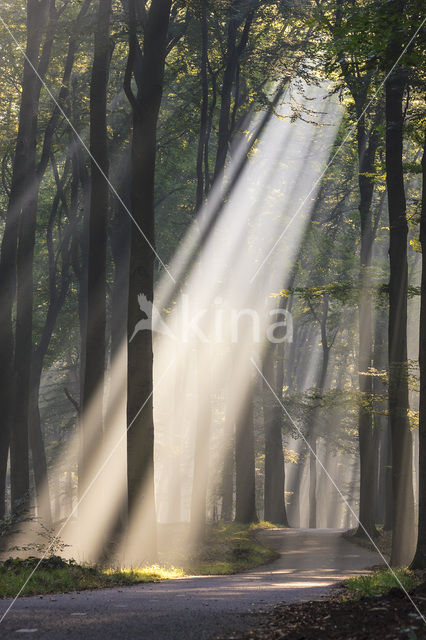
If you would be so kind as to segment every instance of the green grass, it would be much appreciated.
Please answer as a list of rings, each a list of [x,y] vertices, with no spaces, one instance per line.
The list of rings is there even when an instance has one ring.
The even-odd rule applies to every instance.
[[[413,573],[407,569],[395,569],[394,574],[388,570],[383,570],[375,571],[371,574],[349,579],[345,581],[349,593],[352,597],[359,598],[366,596],[372,596],[384,594],[394,587],[401,588],[400,583],[408,591],[418,584],[419,581]],[[394,577],[397,576],[398,580]]]
[[[236,524],[220,524],[207,527],[205,539],[196,551],[184,564],[183,568],[173,568],[168,560],[165,567],[157,565],[128,569],[105,568],[98,566],[82,565],[53,556],[42,561],[21,592],[22,595],[50,594],[135,584],[143,582],[152,582],[192,575],[232,574],[267,563],[276,558],[277,554],[260,543],[255,536],[257,531],[275,526],[263,522],[247,526]],[[38,558],[19,559],[14,558],[0,564],[0,597],[14,597],[20,590],[38,563]]]
[[[184,576],[182,569],[166,568],[155,565],[148,567],[125,569],[104,569],[100,567],[87,565],[81,565],[54,557],[44,560],[31,577],[21,593],[27,595],[59,593],[117,586],[130,585],[143,582],[156,582],[162,580]],[[0,565],[0,597],[14,597],[20,590],[37,564],[38,558],[29,558],[25,560],[18,559],[10,560]]]
[[[208,528],[204,542],[201,549],[185,567],[187,573],[202,575],[224,575],[237,573],[260,565],[268,563],[277,558],[278,554],[266,547],[255,538],[256,531],[276,526],[269,523],[262,522],[246,526],[234,523],[230,524],[218,524]]]

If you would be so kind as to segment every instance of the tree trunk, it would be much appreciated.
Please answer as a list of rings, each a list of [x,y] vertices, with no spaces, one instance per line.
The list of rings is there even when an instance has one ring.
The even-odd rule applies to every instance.
[[[215,164],[214,175],[215,181],[221,174],[225,166],[229,142],[230,141],[232,89],[238,65],[239,59],[247,44],[248,38],[254,15],[254,10],[251,10],[247,13],[243,30],[239,43],[237,43],[238,30],[242,19],[242,13],[241,0],[231,0],[227,37],[227,55],[226,64],[223,76],[221,95],[221,106],[219,115],[218,134],[218,141]]]
[[[232,378],[227,381],[225,388],[225,411],[224,434],[224,442],[223,449],[224,453],[222,473],[222,495],[221,518],[224,522],[228,522],[232,521],[233,513],[234,491],[234,473],[235,463],[234,459],[235,433],[235,417],[232,403],[234,395],[232,387]]]
[[[235,428],[233,424],[231,425],[226,425],[226,429],[229,429],[229,432],[225,434],[226,441],[224,451],[224,458],[222,474],[222,495],[221,518],[224,522],[228,522],[232,521],[233,511],[234,481],[234,450]]]
[[[310,449],[309,460],[309,528],[316,528],[317,524],[317,461],[316,457],[317,451],[317,440],[314,428],[309,438]]]
[[[257,522],[256,504],[255,495],[255,456],[254,433],[253,406],[253,394],[251,388],[245,401],[244,409],[240,413],[236,420],[236,434],[235,455],[236,477],[236,508],[235,521],[242,523],[246,523]]]
[[[78,469],[83,469],[83,448],[81,422],[83,391],[85,374],[88,293],[88,240],[89,234],[88,229],[90,202],[90,178],[78,140],[71,134],[69,145],[73,149],[72,158],[72,185],[71,190],[73,202],[72,206],[74,210],[74,203],[78,203],[79,184],[81,187],[81,205],[82,212],[80,217],[74,216],[74,227],[71,242],[71,262],[78,284],[79,353],[79,400],[77,416],[79,438]],[[71,103],[73,120],[75,126],[78,131],[81,126],[80,100],[74,83]]]
[[[45,450],[40,418],[39,401],[39,394],[41,378],[41,369],[39,365],[32,363],[31,374],[30,417],[29,418],[29,440],[31,448],[35,487],[38,516],[46,527],[50,527],[52,519],[46,455]]]
[[[129,16],[130,38],[128,67],[126,76],[126,91],[133,108],[132,166],[131,173],[131,196],[132,214],[137,225],[132,225],[131,236],[128,311],[128,340],[132,335],[135,327],[141,316],[138,300],[139,295],[145,296],[149,302],[153,303],[153,280],[155,253],[154,218],[154,194],[157,120],[161,102],[167,37],[170,9],[170,0],[152,0],[144,30],[143,57],[140,71],[136,71],[134,63],[138,45],[135,29],[135,2],[131,0],[129,4]],[[129,521],[138,529],[139,547],[139,560],[156,560],[156,516],[154,492],[153,457],[154,435],[153,412],[153,356],[151,331],[139,331],[128,346],[127,460]],[[129,72],[134,72],[138,91],[137,97],[131,93]],[[144,511],[143,522],[131,522],[139,507]]]
[[[310,446],[309,463],[309,528],[316,528],[317,524],[317,432],[316,425],[318,414],[318,408],[315,407],[312,414],[308,437]],[[328,368],[330,351],[330,347],[328,343],[327,328],[327,320],[329,308],[329,298],[327,293],[323,297],[323,308],[321,318],[316,318],[320,320],[322,354],[322,360],[315,388],[320,399],[321,399],[325,386]]]
[[[377,496],[375,512],[376,514],[376,521],[380,524],[385,525],[386,517],[387,493],[392,489],[388,480],[388,473],[389,421],[388,416],[384,415],[386,407],[383,400],[386,396],[386,384],[377,376],[373,378],[373,395],[374,399],[373,403],[374,415],[374,439],[377,443],[377,447],[375,463],[377,467],[376,479],[377,485]],[[385,311],[377,308],[376,313],[374,344],[374,370],[381,371],[387,369],[387,343],[386,339],[387,319]]]
[[[196,357],[196,365],[198,385],[197,394],[197,417],[194,452],[194,467],[190,518],[191,528],[194,539],[203,538],[205,530],[206,518],[209,462],[210,426],[211,421],[210,390],[210,384],[204,378],[206,374],[206,362],[204,358],[209,345],[202,345],[197,343],[195,347]],[[207,363],[212,360],[207,356]]]
[[[201,9],[201,65],[200,63],[201,75],[202,101],[201,106],[200,129],[197,156],[196,172],[197,176],[196,205],[196,211],[199,212],[202,206],[204,197],[208,190],[208,175],[203,172],[204,157],[204,153],[207,141],[208,109],[208,79],[207,75],[208,57],[208,36],[207,13],[207,0],[202,0]]]
[[[192,535],[195,540],[204,537],[206,518],[207,498],[209,451],[211,412],[210,407],[210,394],[207,388],[200,383],[197,395],[198,402],[194,454],[194,467],[190,519]],[[200,63],[202,96],[199,139],[197,153],[196,169],[197,181],[195,210],[199,217],[201,213],[206,190],[205,186],[207,179],[203,172],[203,163],[207,134],[208,100],[208,81],[207,76],[208,54],[208,40],[207,7],[206,0],[202,0],[201,9],[201,59]],[[203,368],[205,364],[202,360],[202,345],[196,344],[196,368],[198,372],[198,380],[203,380]],[[204,269],[202,263],[200,268]]]
[[[109,186],[106,179],[109,171],[107,124],[107,91],[111,53],[109,35],[111,8],[112,0],[100,0],[98,8],[94,47],[94,55],[90,88],[90,136],[91,168],[91,183],[89,221],[87,289],[88,294],[86,341],[86,358],[83,381],[82,414],[80,427],[82,452],[79,471],[79,497],[83,496],[89,481],[88,474],[90,465],[89,454],[90,443],[94,433],[102,438],[103,422],[104,382],[106,355],[106,267],[107,225],[109,205]]]
[[[263,381],[263,407],[265,442],[264,511],[264,520],[274,523],[289,526],[286,515],[284,485],[285,473],[281,422],[281,414],[282,410],[267,383]],[[274,364],[274,345],[268,343],[263,366],[263,373],[264,377],[271,387],[275,390],[277,386],[276,381],[276,374]],[[282,383],[281,381],[279,397],[282,392]]]
[[[5,394],[2,413],[11,426],[11,487],[13,509],[23,506],[29,498],[29,459],[28,432],[31,358],[32,348],[33,262],[37,205],[36,144],[38,108],[41,82],[25,58],[17,142],[13,168],[11,191],[2,246],[1,275],[3,286],[1,334],[1,351],[3,379],[0,386]],[[26,56],[35,67],[39,67],[41,42],[48,23],[50,5],[48,1],[29,0],[27,4],[27,35]],[[12,374],[13,335],[12,330],[12,307],[16,284],[17,297],[15,349]]]
[[[420,382],[419,427],[419,479],[418,535],[416,551],[411,567],[415,569],[426,569],[426,563],[426,131],[422,164],[422,203],[420,225],[420,240],[422,248],[421,302],[420,315],[419,356]]]
[[[396,566],[407,564],[412,558],[414,530],[414,503],[412,473],[412,446],[408,412],[407,323],[407,237],[408,231],[402,162],[403,144],[403,116],[402,103],[406,80],[406,73],[400,68],[396,68],[386,81],[386,177],[388,197],[390,236],[389,254],[390,264],[389,299],[389,408],[392,444],[392,478],[394,509],[393,513],[391,565]]]
[[[370,177],[374,170],[374,160],[377,147],[377,135],[374,130],[369,136],[365,129],[365,119],[362,115],[357,127],[358,156],[359,164],[358,178],[359,184],[360,202],[359,206],[361,230],[360,237],[360,288],[359,311],[359,387],[361,396],[358,419],[358,427],[360,466],[360,496],[358,536],[377,536],[375,524],[376,476],[376,462],[374,454],[372,404],[373,379],[369,372],[372,362],[372,300],[369,288],[371,284],[370,280],[372,245],[374,241],[371,214],[371,205],[374,187],[374,180]],[[363,104],[358,109],[362,113]]]

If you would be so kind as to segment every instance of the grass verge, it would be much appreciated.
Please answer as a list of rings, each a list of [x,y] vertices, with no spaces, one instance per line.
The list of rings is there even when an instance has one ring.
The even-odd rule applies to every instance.
[[[21,595],[29,595],[59,593],[118,586],[130,585],[143,582],[155,582],[184,575],[182,569],[166,568],[156,566],[128,569],[104,569],[98,566],[82,565],[54,556],[43,560],[22,591]],[[39,558],[28,558],[24,560],[18,558],[9,560],[0,565],[0,597],[15,597],[39,561]]]
[[[147,567],[124,569],[104,568],[99,566],[83,565],[54,556],[43,559],[38,567],[22,591],[22,595],[50,594],[129,585],[146,582],[155,582],[192,575],[232,574],[270,562],[277,557],[276,553],[266,547],[256,539],[255,532],[274,526],[263,522],[247,526],[236,524],[216,524],[207,528],[204,540],[196,552],[192,554],[182,568],[155,565]],[[38,558],[31,557],[26,559],[12,558],[0,563],[0,597],[15,597],[38,563]]]
[[[379,570],[375,571],[370,574],[352,578],[346,580],[345,585],[348,591],[348,595],[356,599],[364,597],[382,595],[387,593],[394,588],[400,589],[402,585],[408,591],[414,588],[420,581],[412,571],[403,568],[401,569],[395,569],[393,573],[388,570]]]
[[[278,554],[261,543],[256,537],[256,532],[269,528],[275,528],[275,525],[265,522],[260,522],[248,526],[235,523],[229,524],[217,524],[207,529],[205,539],[198,553],[192,557],[190,563],[184,567],[187,573],[202,575],[226,575],[236,573],[268,563],[277,558]]]

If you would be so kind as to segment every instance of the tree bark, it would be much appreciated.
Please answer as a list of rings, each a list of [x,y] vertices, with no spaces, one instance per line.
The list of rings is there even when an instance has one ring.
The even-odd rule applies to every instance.
[[[227,431],[225,438],[224,457],[222,473],[222,495],[221,518],[224,522],[228,522],[232,521],[233,511],[234,483],[234,452],[235,426],[232,422],[230,425],[227,417],[225,428]]]
[[[377,481],[376,519],[377,523],[384,525],[387,519],[387,509],[388,493],[391,492],[391,484],[389,480],[388,457],[390,428],[388,416],[383,414],[385,409],[384,399],[386,396],[386,384],[377,376],[373,378],[374,412],[374,438],[377,443],[376,460],[377,471],[376,475]],[[387,342],[386,338],[387,330],[387,313],[382,309],[377,309],[376,314],[374,344],[374,369],[379,372],[387,369]]]
[[[152,0],[144,29],[143,58],[139,72],[134,65],[138,49],[135,19],[135,1],[129,0],[129,55],[125,83],[126,92],[133,109],[132,165],[131,172],[131,198],[132,214],[138,226],[132,224],[131,235],[128,311],[128,340],[132,335],[135,327],[141,316],[138,300],[138,294],[144,295],[149,302],[153,303],[153,280],[155,255],[154,212],[154,192],[156,149],[156,130],[162,94],[164,69],[170,8],[170,0]],[[135,521],[134,526],[138,528],[140,541],[139,560],[151,561],[156,559],[156,516],[154,492],[153,459],[154,433],[152,396],[153,392],[153,355],[151,331],[139,331],[128,347],[127,457],[128,493],[128,508],[130,523],[138,508],[142,508],[144,512],[143,526]],[[129,81],[134,72],[138,93],[134,96]]]
[[[403,146],[403,115],[402,102],[407,79],[405,71],[397,67],[387,79],[385,87],[386,91],[386,180],[387,186],[390,235],[389,257],[390,263],[389,298],[389,409],[392,444],[392,482],[394,507],[393,512],[391,565],[396,566],[407,564],[412,558],[414,529],[414,502],[412,476],[412,446],[408,412],[407,323],[407,237],[408,231],[402,160]]]
[[[197,176],[196,205],[196,211],[199,212],[202,206],[204,197],[208,190],[208,175],[203,172],[204,158],[204,153],[207,141],[208,109],[208,95],[209,97],[207,72],[208,60],[208,36],[207,13],[207,0],[202,0],[201,9],[201,59],[200,63],[202,96],[200,124],[200,130],[197,154],[196,172]]]
[[[209,466],[209,452],[211,417],[211,408],[210,385],[205,378],[211,372],[206,370],[206,362],[204,357],[209,346],[197,343],[195,347],[198,386],[197,393],[197,415],[194,454],[194,465],[190,520],[193,539],[203,539],[205,531]],[[211,358],[207,358],[208,363]]]
[[[111,53],[109,37],[111,8],[112,0],[100,0],[96,17],[96,26],[94,42],[94,53],[90,89],[90,142],[91,164],[91,185],[88,229],[87,316],[86,341],[86,358],[83,381],[82,413],[80,426],[82,455],[80,460],[79,475],[79,497],[83,496],[89,481],[88,475],[90,443],[94,433],[102,435],[103,424],[104,381],[106,357],[106,271],[107,225],[109,206],[109,186],[106,179],[109,172],[107,124],[107,91]]]
[[[11,190],[2,245],[0,264],[0,273],[3,289],[0,328],[1,341],[0,350],[2,376],[0,380],[2,415],[6,421],[1,429],[1,452],[0,456],[2,481],[6,470],[5,464],[7,460],[8,428],[11,423],[11,488],[13,509],[23,506],[29,499],[29,464],[28,429],[32,340],[32,320],[33,278],[32,271],[37,203],[36,151],[37,117],[41,83],[27,59],[37,68],[44,62],[40,56],[42,39],[48,24],[50,8],[55,7],[48,1],[27,0],[27,37],[17,141],[13,167]],[[16,291],[17,298],[15,348],[13,352],[12,308]],[[4,505],[4,494],[0,498]]]
[[[236,420],[235,466],[236,468],[236,511],[235,518],[236,522],[245,523],[258,522],[256,510],[255,489],[255,455],[254,432],[253,405],[253,396],[252,389],[250,389],[243,408]]]
[[[421,297],[420,317],[419,350],[420,390],[419,417],[419,494],[418,521],[418,534],[416,550],[411,569],[426,569],[426,563],[426,131],[422,164],[422,203],[420,225],[420,239],[422,250]]]
[[[285,474],[281,419],[282,410],[267,383],[263,381],[263,407],[265,442],[265,464],[264,487],[264,520],[274,523],[288,526],[285,503]],[[274,390],[277,388],[274,361],[274,345],[268,343],[263,365],[263,375]],[[282,382],[280,383],[279,398],[282,392]]]
[[[366,131],[364,115],[360,118],[357,127],[358,157],[359,165],[358,176],[360,199],[359,207],[361,231],[360,238],[360,288],[359,311],[359,387],[361,396],[360,400],[358,420],[358,429],[360,464],[360,491],[359,524],[356,534],[361,537],[378,535],[375,524],[376,476],[376,460],[374,454],[372,404],[373,379],[369,372],[372,362],[372,298],[369,290],[370,280],[372,247],[374,239],[372,226],[371,207],[374,188],[374,180],[371,176],[374,171],[374,162],[377,146],[377,135],[374,129],[368,135]],[[363,102],[358,108],[357,112],[363,109]]]
[[[317,430],[316,425],[318,413],[318,408],[314,408],[308,435],[310,445],[309,464],[309,528],[316,528],[317,524]],[[322,357],[321,367],[318,374],[318,378],[315,387],[319,397],[321,399],[325,386],[327,375],[331,345],[329,345],[327,330],[327,321],[329,309],[329,299],[328,294],[323,295],[322,313],[320,318],[314,314],[320,323],[321,335]]]

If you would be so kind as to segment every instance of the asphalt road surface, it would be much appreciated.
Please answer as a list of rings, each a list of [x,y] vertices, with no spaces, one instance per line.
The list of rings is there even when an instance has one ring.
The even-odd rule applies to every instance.
[[[253,616],[280,602],[298,602],[322,598],[335,583],[347,577],[359,574],[364,569],[381,562],[380,556],[353,544],[342,536],[342,532],[337,530],[275,529],[265,531],[260,534],[265,543],[280,553],[280,557],[271,564],[233,576],[209,576],[185,578],[158,583],[57,595],[22,597],[18,598],[0,626],[0,638],[12,638],[27,637],[60,640],[64,639],[101,640],[196,640],[207,639],[254,626],[256,622]],[[0,617],[6,611],[12,600],[0,600]]]

